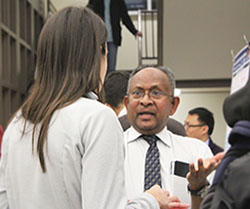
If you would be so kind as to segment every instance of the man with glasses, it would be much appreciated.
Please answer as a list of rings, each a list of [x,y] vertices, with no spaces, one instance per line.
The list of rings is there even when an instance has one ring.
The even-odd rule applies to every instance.
[[[212,141],[211,136],[212,133],[214,128],[214,119],[212,111],[211,113],[208,109],[201,107],[200,107],[190,110],[184,124],[187,135],[187,136],[191,137],[196,138],[206,143],[210,148],[213,154],[215,155],[218,153],[223,151],[223,149]]]
[[[163,67],[143,67],[132,72],[129,81],[127,94],[124,98],[124,102],[131,127],[124,133],[125,139],[125,149],[126,153],[125,162],[125,171],[127,195],[129,199],[136,196],[151,186],[157,184],[179,198],[181,202],[190,203],[190,196],[192,196],[192,200],[199,202],[202,198],[203,192],[208,185],[207,177],[210,173],[218,164],[219,158],[214,158],[214,161],[207,164],[201,158],[205,159],[213,156],[209,148],[203,143],[195,139],[176,135],[167,130],[166,123],[170,115],[174,114],[179,103],[179,97],[174,96],[175,82],[174,77],[171,71]],[[198,161],[196,168],[193,163]]]

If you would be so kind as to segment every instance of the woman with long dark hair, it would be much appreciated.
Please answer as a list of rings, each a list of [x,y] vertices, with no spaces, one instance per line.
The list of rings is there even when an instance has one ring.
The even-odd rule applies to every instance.
[[[22,106],[13,117],[7,128],[3,139],[2,156],[0,164],[0,209],[10,208],[15,209],[107,209],[134,208],[160,208],[168,208],[172,204],[167,192],[156,186],[133,201],[127,202],[124,185],[124,171],[123,134],[115,113],[97,100],[101,95],[101,90],[107,67],[107,52],[106,48],[107,30],[102,20],[90,10],[83,7],[68,7],[58,12],[47,20],[41,32],[39,39],[37,55],[36,78],[28,97]]]

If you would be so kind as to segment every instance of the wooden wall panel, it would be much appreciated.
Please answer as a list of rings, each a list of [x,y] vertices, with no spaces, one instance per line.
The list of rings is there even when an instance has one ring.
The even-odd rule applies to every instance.
[[[36,50],[38,38],[39,34],[44,22],[43,11],[38,11],[33,5],[32,1],[28,0],[1,0],[0,5],[0,82],[0,123],[6,128],[7,123],[13,113],[20,107],[24,100],[27,87],[31,79],[33,79],[35,70]],[[37,5],[38,0],[36,0],[36,6]]]

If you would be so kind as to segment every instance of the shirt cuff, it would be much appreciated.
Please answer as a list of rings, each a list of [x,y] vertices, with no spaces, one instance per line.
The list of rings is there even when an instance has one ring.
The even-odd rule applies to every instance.
[[[142,206],[138,208],[149,209],[160,209],[160,207],[158,201],[153,197],[154,196],[148,193],[144,193],[139,196],[139,197],[134,199],[129,202],[128,206],[131,205],[138,205]],[[128,208],[130,208],[129,206]]]

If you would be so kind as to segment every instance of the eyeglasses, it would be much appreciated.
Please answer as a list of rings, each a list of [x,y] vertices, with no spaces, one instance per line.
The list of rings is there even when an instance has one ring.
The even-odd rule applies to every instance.
[[[156,99],[154,100],[160,99],[164,96],[169,96],[170,98],[174,97],[172,95],[168,94],[157,89],[151,89],[153,90],[149,90],[147,94],[150,98],[151,99]],[[132,96],[132,98],[137,99],[141,99],[146,95],[145,90],[141,89],[137,89],[133,91],[131,91],[133,92],[129,94]]]
[[[184,127],[192,128],[190,127],[201,127],[207,124],[196,124],[194,125],[186,123],[185,122]]]

